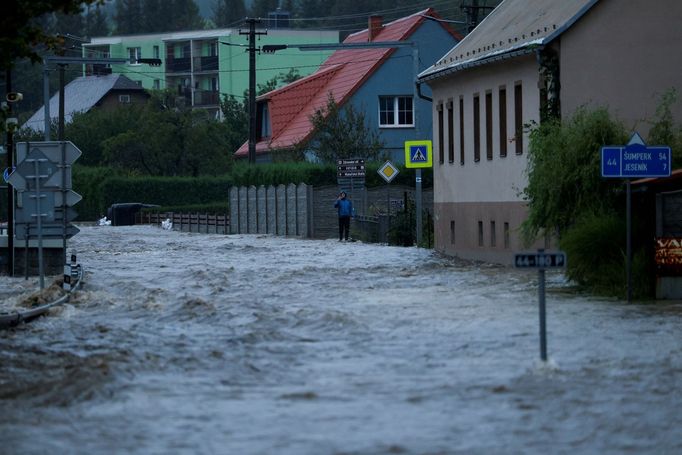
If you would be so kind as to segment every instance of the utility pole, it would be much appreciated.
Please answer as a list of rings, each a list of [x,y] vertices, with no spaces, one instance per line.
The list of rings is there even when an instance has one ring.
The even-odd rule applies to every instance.
[[[485,12],[495,9],[495,6],[479,6],[479,0],[472,0],[472,4],[468,5],[462,4],[461,9],[465,11],[467,19],[467,32],[471,32],[478,25],[479,21],[479,11],[483,10]]]
[[[256,113],[256,52],[260,50],[256,46],[256,36],[266,35],[268,31],[256,31],[256,24],[261,23],[261,20],[256,18],[246,18],[245,22],[249,25],[249,32],[238,31],[240,35],[248,35],[249,46],[247,50],[249,54],[249,126],[248,155],[249,164],[255,164],[256,160],[256,144],[257,140]]]
[[[14,213],[13,209],[14,203],[14,190],[12,185],[7,182],[7,238],[8,260],[8,276],[14,276]],[[11,170],[14,165],[14,155],[13,132],[14,127],[7,124],[6,127],[7,132],[6,141],[7,169]],[[6,94],[12,93],[12,65],[10,64],[6,71]],[[8,98],[7,109],[7,119],[12,118],[12,103]]]

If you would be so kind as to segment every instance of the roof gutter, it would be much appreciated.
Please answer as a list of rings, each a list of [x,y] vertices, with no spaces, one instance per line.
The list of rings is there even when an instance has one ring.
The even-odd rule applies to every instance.
[[[532,54],[544,47],[541,45],[531,45],[526,47],[508,52],[487,57],[477,60],[463,63],[459,65],[446,68],[422,77],[418,78],[419,83],[437,79],[461,71],[475,67],[480,66],[521,56]]]

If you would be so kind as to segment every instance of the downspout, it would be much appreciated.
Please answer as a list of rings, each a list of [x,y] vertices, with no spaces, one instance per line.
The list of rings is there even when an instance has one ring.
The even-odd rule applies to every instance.
[[[429,102],[433,102],[433,98],[427,96],[421,93],[421,85],[422,83],[418,80],[415,81],[416,88],[416,92],[419,98],[420,98]]]
[[[542,46],[536,50],[536,60],[538,65],[539,87],[541,91],[540,96],[541,103],[540,108],[540,115],[541,121],[552,119],[559,119],[561,114],[560,107],[560,90],[559,59],[555,51],[548,47]]]

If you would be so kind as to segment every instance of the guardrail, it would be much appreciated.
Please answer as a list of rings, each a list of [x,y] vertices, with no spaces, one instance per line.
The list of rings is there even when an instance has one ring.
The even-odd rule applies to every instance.
[[[20,311],[6,312],[0,312],[0,329],[4,329],[14,327],[23,322],[28,322],[47,313],[49,309],[68,302],[72,292],[77,291],[82,285],[84,273],[83,267],[79,264],[74,267],[72,278],[73,280],[70,284],[70,289],[64,291],[66,293],[54,301],[28,309]]]
[[[135,224],[151,224],[158,225],[169,220],[172,224],[172,229],[184,232],[210,233],[223,234],[229,234],[230,224],[230,217],[225,214],[176,213],[172,212],[159,213],[145,212],[138,212],[135,216]]]

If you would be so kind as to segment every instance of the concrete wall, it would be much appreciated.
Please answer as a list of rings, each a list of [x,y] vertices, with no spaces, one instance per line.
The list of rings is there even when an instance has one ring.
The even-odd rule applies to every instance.
[[[646,121],[652,119],[661,94],[672,87],[677,87],[678,94],[682,92],[682,53],[679,48],[682,41],[682,3],[678,0],[658,0],[654,2],[647,0],[609,0],[599,2],[561,37],[560,48],[562,116],[566,117],[585,104],[592,106],[606,106],[632,129],[636,130],[646,138],[650,126]],[[679,121],[682,117],[682,103],[678,102],[674,108],[675,118]]]
[[[232,187],[229,192],[231,229],[230,234],[267,234],[310,237],[312,222],[312,187],[304,184],[292,184],[288,185],[249,187]]]

